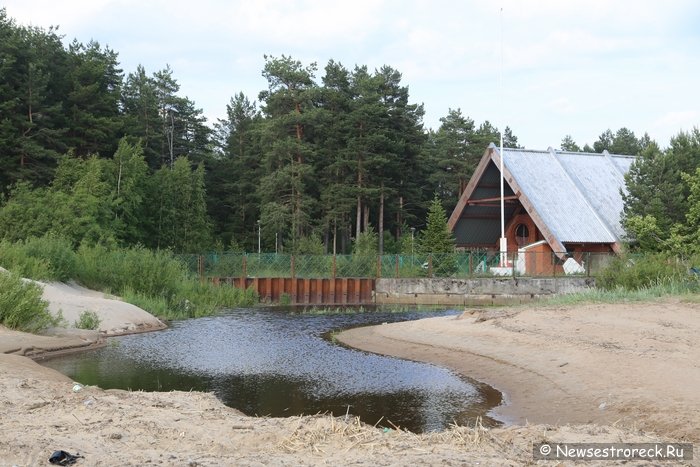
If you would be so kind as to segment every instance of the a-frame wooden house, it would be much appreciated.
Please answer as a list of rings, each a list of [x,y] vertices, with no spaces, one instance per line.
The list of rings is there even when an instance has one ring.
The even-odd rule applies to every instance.
[[[509,252],[522,251],[538,252],[563,259],[584,252],[619,252],[624,232],[620,222],[623,205],[622,194],[625,190],[624,175],[635,160],[634,156],[558,151],[551,148],[545,151],[503,148],[505,233]],[[457,247],[466,250],[498,250],[501,233],[500,212],[500,151],[492,143],[487,149],[449,219],[449,226],[455,236]]]

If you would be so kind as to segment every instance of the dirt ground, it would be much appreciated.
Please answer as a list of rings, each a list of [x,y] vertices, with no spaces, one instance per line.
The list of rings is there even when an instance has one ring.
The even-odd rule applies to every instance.
[[[96,344],[94,335],[37,336],[0,329],[0,466],[47,465],[50,454],[60,449],[86,456],[74,465],[183,465],[188,466],[275,465],[533,465],[533,442],[639,442],[672,441],[698,442],[700,438],[700,377],[698,339],[700,316],[698,305],[666,300],[655,304],[591,305],[569,308],[524,308],[466,312],[460,317],[437,318],[351,330],[338,336],[345,342],[364,349],[444,365],[502,390],[508,401],[493,414],[511,423],[499,428],[454,427],[442,433],[418,434],[366,426],[354,418],[335,418],[325,415],[285,418],[253,418],[225,406],[211,394],[188,392],[148,393],[75,386],[70,379],[21,355],[28,354],[40,359],[42,352]],[[651,465],[640,460],[625,465]],[[612,465],[607,461],[585,465]]]

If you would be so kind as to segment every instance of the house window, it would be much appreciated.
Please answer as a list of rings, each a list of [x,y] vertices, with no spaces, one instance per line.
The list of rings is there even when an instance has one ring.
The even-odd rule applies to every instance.
[[[524,224],[518,224],[515,229],[516,244],[521,247],[529,243],[529,228]]]

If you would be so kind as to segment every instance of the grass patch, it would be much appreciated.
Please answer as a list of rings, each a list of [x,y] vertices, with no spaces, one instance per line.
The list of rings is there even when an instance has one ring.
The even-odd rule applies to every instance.
[[[636,289],[627,289],[621,286],[611,289],[594,288],[587,291],[557,296],[543,299],[540,303],[550,305],[572,305],[588,303],[618,303],[651,301],[665,297],[674,296],[691,302],[699,301],[700,283],[696,280],[674,281],[670,279],[658,279],[650,284]]]
[[[178,317],[171,315],[167,301],[162,297],[158,297],[148,296],[142,293],[136,292],[128,288],[121,293],[121,299],[126,302],[134,305],[145,310],[154,315],[164,319],[173,319]]]

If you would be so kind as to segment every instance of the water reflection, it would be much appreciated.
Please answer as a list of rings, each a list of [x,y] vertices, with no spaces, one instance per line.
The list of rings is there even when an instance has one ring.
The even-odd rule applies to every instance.
[[[374,355],[336,345],[321,337],[325,333],[354,326],[448,314],[455,312],[407,313],[384,313],[374,312],[322,315],[297,314],[257,308],[231,311],[215,317],[173,322],[168,330],[117,338],[108,347],[92,352],[56,358],[44,363],[85,384],[94,384],[102,387],[152,391],[163,390],[185,390],[212,391],[226,404],[250,415],[287,416],[330,412],[337,416],[348,413],[359,416],[367,423],[393,424],[417,432],[443,429],[452,423],[467,424],[501,401],[496,392],[474,384],[445,369],[431,365]]]

